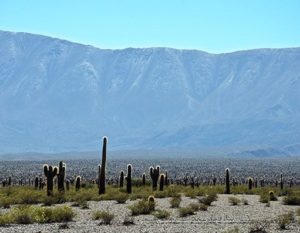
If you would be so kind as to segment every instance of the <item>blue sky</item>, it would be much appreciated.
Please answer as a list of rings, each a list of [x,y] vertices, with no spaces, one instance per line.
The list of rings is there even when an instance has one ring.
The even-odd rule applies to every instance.
[[[181,0],[84,0],[0,0],[0,30],[28,32],[52,36],[104,48],[147,47],[171,47],[183,49],[198,49],[215,53],[266,47],[300,47],[300,0]]]

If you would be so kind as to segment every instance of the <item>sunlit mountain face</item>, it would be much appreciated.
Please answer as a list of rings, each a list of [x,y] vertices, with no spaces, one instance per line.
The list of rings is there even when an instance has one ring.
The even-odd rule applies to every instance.
[[[0,153],[29,151],[52,152],[99,150],[102,136],[108,135],[110,149],[121,150],[150,149],[155,150],[164,149],[224,153],[250,153],[294,155],[300,154],[300,59],[300,48],[282,49],[261,49],[222,54],[212,54],[195,50],[179,50],[167,48],[156,48],[112,50],[106,50],[43,36],[23,33],[0,32]]]

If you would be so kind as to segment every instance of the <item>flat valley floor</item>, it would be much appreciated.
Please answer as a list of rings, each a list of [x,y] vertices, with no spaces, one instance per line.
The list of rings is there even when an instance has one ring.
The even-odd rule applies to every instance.
[[[127,207],[137,201],[128,201],[124,204],[117,204],[116,201],[104,201],[96,202],[92,201],[88,202],[89,209],[81,209],[78,207],[71,207],[77,212],[73,222],[65,224],[60,223],[50,224],[12,225],[0,228],[0,232],[7,233],[28,232],[32,233],[61,232],[76,232],[80,233],[95,232],[136,233],[143,232],[175,232],[179,233],[186,232],[190,233],[195,232],[207,233],[232,232],[232,233],[239,232],[249,232],[251,228],[258,224],[259,225],[265,226],[266,232],[283,232],[287,233],[292,232],[300,232],[300,225],[298,217],[295,216],[295,221],[287,226],[287,230],[280,230],[276,220],[278,215],[287,213],[289,211],[294,211],[300,207],[294,206],[283,205],[280,198],[276,201],[271,201],[269,207],[259,201],[259,195],[231,195],[219,194],[218,199],[209,206],[207,211],[197,211],[196,214],[186,217],[179,217],[177,209],[170,208],[170,198],[156,199],[156,209],[161,209],[168,210],[171,214],[168,220],[159,220],[152,215],[140,215],[134,217],[134,225],[124,226],[123,222],[126,216],[130,216],[130,211]],[[108,210],[116,216],[110,225],[105,225],[99,223],[102,221],[92,220],[92,214],[97,210]],[[236,206],[231,205],[227,199],[232,196],[248,200],[248,205],[240,204]],[[183,197],[180,207],[184,207],[193,202],[198,203],[197,199],[192,199],[188,197]],[[61,229],[67,225],[68,229]],[[233,231],[235,227],[240,231]],[[67,203],[68,206],[73,203]]]

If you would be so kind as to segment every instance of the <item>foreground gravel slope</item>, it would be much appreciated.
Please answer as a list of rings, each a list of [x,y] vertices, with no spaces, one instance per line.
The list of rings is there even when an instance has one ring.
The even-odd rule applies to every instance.
[[[167,220],[157,220],[154,216],[150,215],[138,216],[134,218],[135,225],[127,226],[123,226],[123,221],[126,215],[130,215],[130,211],[126,207],[136,201],[129,201],[125,204],[118,204],[114,201],[88,202],[90,209],[83,210],[73,206],[77,214],[75,221],[67,224],[70,229],[59,229],[62,224],[48,224],[14,225],[7,227],[1,227],[0,232],[6,233],[19,232],[78,232],[82,233],[91,232],[128,232],[132,233],[145,232],[199,232],[207,233],[224,232],[237,226],[241,232],[249,232],[250,227],[253,226],[253,222],[270,222],[270,226],[267,228],[267,232],[282,232],[274,221],[278,215],[290,211],[294,211],[299,207],[293,206],[288,206],[282,205],[280,201],[275,202],[271,202],[271,206],[267,207],[263,204],[259,202],[259,196],[255,195],[237,195],[235,197],[247,199],[250,205],[231,206],[228,202],[228,197],[234,195],[218,195],[218,200],[206,211],[199,211],[195,215],[184,218],[180,218],[176,209],[171,209],[169,205],[169,198],[160,199],[156,199],[157,203],[156,209],[166,209],[171,212],[171,217]],[[92,213],[96,210],[108,210],[114,213],[116,216],[111,225],[107,226],[98,224],[101,222],[92,220]],[[285,232],[300,232],[300,223],[292,223]],[[197,200],[184,197],[181,206],[185,206],[193,202],[197,202]]]

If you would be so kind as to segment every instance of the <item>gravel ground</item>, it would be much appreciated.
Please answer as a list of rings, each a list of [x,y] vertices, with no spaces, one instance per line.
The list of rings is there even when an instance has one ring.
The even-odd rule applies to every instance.
[[[176,209],[171,209],[169,205],[169,198],[160,199],[156,199],[157,204],[156,209],[166,209],[172,213],[168,220],[157,220],[153,215],[143,215],[134,217],[135,224],[130,226],[125,226],[122,224],[126,215],[131,215],[127,207],[136,201],[129,201],[125,204],[117,204],[113,201],[89,202],[89,209],[83,210],[74,206],[77,215],[73,222],[67,224],[70,229],[59,229],[62,224],[42,224],[20,225],[14,225],[7,227],[1,227],[0,232],[34,232],[78,232],[82,233],[91,232],[128,232],[132,233],[145,232],[174,232],[178,233],[185,232],[203,232],[207,233],[226,232],[226,230],[234,229],[235,226],[239,228],[239,232],[248,232],[253,225],[253,221],[263,223],[270,222],[266,232],[282,232],[274,221],[279,214],[287,213],[289,211],[294,211],[299,207],[293,206],[288,206],[282,205],[280,200],[275,202],[271,202],[270,208],[259,202],[259,196],[255,195],[237,195],[235,197],[247,199],[250,205],[245,205],[241,204],[237,206],[230,205],[227,198],[234,195],[218,195],[218,200],[209,207],[207,211],[199,211],[194,215],[184,218],[179,217]],[[108,210],[116,215],[111,225],[99,225],[100,221],[96,221],[92,220],[92,213],[96,210]],[[289,225],[285,232],[300,232],[300,224],[296,222]],[[185,206],[193,202],[197,202],[197,199],[184,198],[180,206]]]

